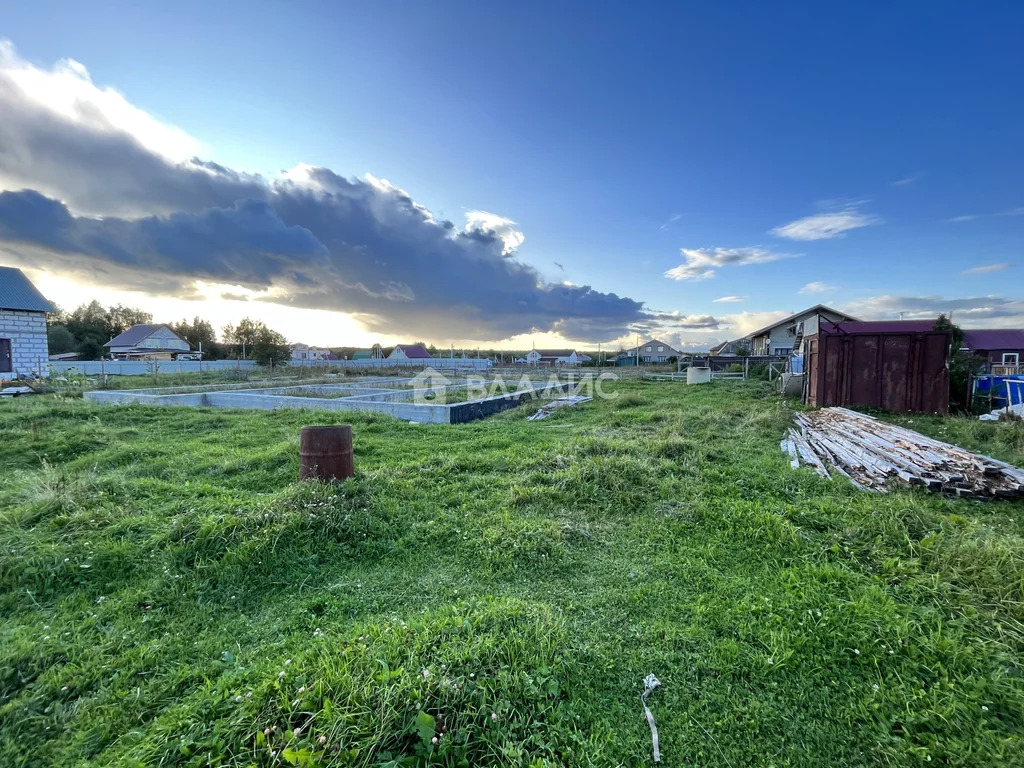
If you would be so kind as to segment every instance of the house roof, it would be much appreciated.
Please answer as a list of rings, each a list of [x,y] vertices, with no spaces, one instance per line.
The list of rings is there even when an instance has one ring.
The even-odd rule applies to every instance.
[[[181,337],[165,324],[139,324],[133,326],[119,335],[107,342],[104,346],[109,347],[117,346],[120,347],[138,347],[139,344],[159,329],[164,328],[171,331],[175,336],[184,341]]]
[[[538,353],[542,358],[551,357],[569,357],[576,351],[571,349],[536,349],[532,350]]]
[[[964,342],[967,347],[972,350],[1024,350],[1024,329],[964,329]]]
[[[397,348],[401,349],[407,358],[414,359],[429,359],[432,357],[425,348],[420,344],[407,345],[399,344]]]
[[[665,347],[670,350],[676,351],[672,346],[660,340],[656,339],[650,339],[639,346],[643,347],[655,345],[660,345]]]
[[[0,308],[19,311],[54,312],[57,308],[42,295],[20,269],[12,267],[0,267]]]
[[[745,336],[744,339],[753,339],[767,333],[772,329],[795,321],[803,315],[826,311],[839,315],[851,321],[856,321],[857,319],[847,314],[822,304],[818,304],[809,308],[793,314]]]
[[[879,321],[845,321],[837,323],[830,321],[824,321],[820,327],[826,333],[908,333],[921,333],[933,330],[936,322],[937,320]]]
[[[723,351],[728,348],[736,342],[735,340],[727,340],[717,345],[713,346],[709,349],[709,354],[714,354],[719,353]]]

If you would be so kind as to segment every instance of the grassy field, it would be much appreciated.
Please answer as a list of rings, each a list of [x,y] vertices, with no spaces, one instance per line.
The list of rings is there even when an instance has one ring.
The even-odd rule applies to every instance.
[[[544,421],[527,422],[530,406],[466,426],[412,425],[379,415],[94,406],[77,399],[47,396],[0,403],[0,758],[0,765],[630,766],[650,764],[650,736],[639,701],[643,677],[653,671],[664,684],[651,697],[666,766],[1024,766],[1024,544],[1020,504],[949,499],[905,488],[877,497],[790,467],[777,444],[790,417],[786,404],[754,382],[691,387],[668,383],[622,382],[618,398],[560,410]],[[299,426],[311,422],[354,424],[358,477],[339,487],[297,483]],[[1022,425],[919,418],[912,426],[1017,463],[1024,462]]]

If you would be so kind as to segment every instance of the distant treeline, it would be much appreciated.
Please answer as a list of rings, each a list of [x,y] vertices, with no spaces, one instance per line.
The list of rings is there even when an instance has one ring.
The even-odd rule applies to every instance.
[[[69,312],[59,310],[48,315],[48,341],[50,354],[76,353],[86,360],[102,358],[108,354],[104,344],[135,325],[153,323],[152,315],[144,310],[119,304],[108,308],[94,300]],[[165,323],[180,336],[188,341],[193,350],[202,350],[204,359],[235,359],[243,356],[264,363],[286,361],[290,356],[287,339],[281,334],[267,327],[262,321],[245,318],[236,325],[223,326],[220,341],[212,323],[197,316],[192,319]]]

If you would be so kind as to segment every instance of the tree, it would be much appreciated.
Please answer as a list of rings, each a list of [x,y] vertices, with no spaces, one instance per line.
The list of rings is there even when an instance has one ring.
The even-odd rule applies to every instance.
[[[58,354],[78,351],[76,339],[69,329],[64,325],[50,325],[47,329],[48,350],[50,354]]]
[[[191,323],[184,318],[178,323],[171,324],[172,329],[180,336],[186,339],[197,352],[201,347],[204,359],[218,359],[221,355],[221,346],[217,341],[216,333],[211,323],[196,316]]]
[[[105,314],[106,329],[111,339],[135,325],[152,323],[152,315],[143,310],[118,304],[107,309]]]
[[[50,322],[51,328],[64,327],[74,340],[73,348],[64,351],[76,351],[86,359],[97,359],[106,354],[104,344],[112,338],[136,324],[151,322],[152,318],[150,314],[139,309],[121,305],[105,308],[94,299],[91,303],[81,305],[69,314],[59,312],[54,320]],[[66,342],[67,337],[55,331],[57,335],[51,345],[51,351],[55,351],[55,343]]]
[[[971,375],[980,367],[982,360],[963,350],[964,342],[964,333],[962,329],[953,323],[945,314],[941,314],[933,327],[934,330],[950,331],[952,336],[948,359],[949,377],[949,394],[950,406],[955,410],[972,410],[972,405],[969,401],[970,395],[969,391]]]
[[[264,365],[287,361],[290,357],[290,351],[286,337],[279,333],[269,328],[261,321],[248,318],[243,318],[236,326],[226,325],[222,330],[225,343],[232,344],[244,349],[246,356]]]

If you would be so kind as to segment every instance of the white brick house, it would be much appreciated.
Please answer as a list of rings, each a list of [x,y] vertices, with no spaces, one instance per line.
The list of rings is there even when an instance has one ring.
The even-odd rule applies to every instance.
[[[47,375],[48,351],[46,313],[56,311],[56,307],[43,296],[19,269],[10,267],[0,267],[0,379],[11,379],[23,376]]]

